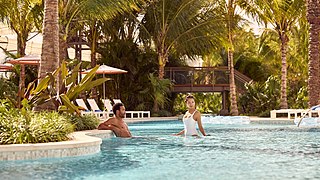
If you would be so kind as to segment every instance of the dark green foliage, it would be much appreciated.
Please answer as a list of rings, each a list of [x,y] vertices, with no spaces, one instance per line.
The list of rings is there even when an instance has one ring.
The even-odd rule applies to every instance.
[[[294,98],[293,108],[300,108],[307,109],[308,107],[308,102],[309,100],[308,95],[308,91],[306,86],[304,86],[300,88],[297,94],[297,98],[295,100]]]
[[[221,94],[215,93],[194,93],[192,94],[195,98],[196,104],[197,111],[198,110],[202,113],[218,114],[222,107],[221,108],[221,103],[222,99]],[[177,114],[184,114],[187,110],[185,99],[186,95],[184,94],[178,94],[175,100],[174,107],[174,112]]]
[[[4,99],[9,96],[10,97],[16,97],[18,90],[18,86],[11,81],[8,80],[4,78],[0,78],[0,99]]]
[[[100,122],[100,119],[93,115],[73,116],[75,115],[71,116],[69,116],[68,119],[74,126],[75,127],[75,131],[89,130],[96,129]]]
[[[241,112],[245,114],[250,115],[269,116],[269,111],[275,109],[279,109],[280,91],[280,80],[279,78],[274,76],[270,76],[267,81],[263,83],[257,82],[251,82],[245,85],[246,91],[246,92],[239,97],[239,103],[241,108]]]
[[[172,116],[172,113],[166,110],[159,110],[158,113],[153,113],[152,116],[157,117],[168,117]]]

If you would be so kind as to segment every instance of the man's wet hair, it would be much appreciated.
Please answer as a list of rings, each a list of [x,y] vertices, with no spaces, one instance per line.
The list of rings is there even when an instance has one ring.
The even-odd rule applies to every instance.
[[[116,113],[116,111],[121,109],[120,108],[120,107],[125,105],[122,103],[117,103],[113,105],[112,110],[115,115]]]
[[[190,94],[186,96],[185,101],[186,103],[188,100],[189,99],[195,99],[193,95]]]

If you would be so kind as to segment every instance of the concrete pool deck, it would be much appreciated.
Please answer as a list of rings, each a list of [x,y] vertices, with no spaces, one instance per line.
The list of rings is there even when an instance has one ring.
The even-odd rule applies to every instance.
[[[114,137],[112,131],[106,130],[90,130],[88,131],[83,131],[75,132],[70,135],[71,140],[67,141],[59,142],[42,143],[34,144],[20,144],[0,145],[0,161],[17,160],[30,160],[44,158],[58,158],[72,156],[81,156],[93,154],[100,152],[100,146],[102,142],[102,139],[107,138]],[[268,124],[294,124],[293,120],[289,120],[286,118],[279,118],[275,119],[267,118],[254,117],[250,117],[251,123]],[[126,118],[125,122],[129,124],[132,123],[144,122],[157,121],[168,121],[177,120],[180,118],[177,116],[173,117],[155,117],[139,119],[132,119]],[[104,119],[100,120],[104,122]]]

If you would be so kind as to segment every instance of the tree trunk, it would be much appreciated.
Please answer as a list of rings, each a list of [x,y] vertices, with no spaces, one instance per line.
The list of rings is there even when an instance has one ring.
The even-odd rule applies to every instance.
[[[319,64],[320,66],[319,59],[319,36],[320,26],[319,28],[320,19],[319,15],[320,11],[320,6],[318,1],[314,0],[311,0],[307,1],[307,18],[310,25],[309,34],[310,39],[309,40],[309,57],[308,72],[309,76],[308,81],[308,85],[309,107],[319,104],[320,95],[319,90],[320,85],[319,78]]]
[[[41,79],[45,77],[47,72],[52,72],[57,69],[60,63],[59,60],[59,30],[58,17],[59,19],[58,12],[58,0],[45,0],[44,5],[45,5],[44,12],[43,38],[42,51],[40,64],[39,71],[39,78]],[[41,110],[44,109],[55,110],[56,108],[53,103],[48,103],[38,108]],[[57,78],[57,82],[59,82],[58,77]]]
[[[288,108],[287,99],[287,64],[286,59],[288,42],[289,40],[286,34],[280,33],[281,43],[281,80],[281,91],[280,104],[280,108],[282,109],[286,109]]]
[[[237,116],[238,114],[237,100],[236,91],[235,78],[234,74],[233,57],[233,52],[231,48],[228,48],[228,65],[230,73],[229,75],[230,93],[230,97],[231,105],[230,114],[233,116]]]
[[[164,79],[165,71],[164,73],[164,68],[166,64],[167,60],[168,62],[168,57],[167,55],[162,53],[158,53],[158,57],[159,69],[159,76],[158,74],[159,79]]]
[[[97,65],[96,60],[97,43],[97,23],[94,23],[94,25],[91,30],[91,37],[92,39],[91,46],[90,50],[91,48],[91,67],[93,68]],[[91,93],[91,97],[96,100],[98,100],[97,89],[95,86],[93,89],[92,87]]]
[[[158,77],[160,80],[164,79],[164,68],[168,58],[168,56],[162,53],[158,53],[159,68],[159,72]],[[154,99],[153,111],[156,113],[160,112],[159,111],[159,107],[158,103],[156,99]],[[161,50],[160,52],[162,52]]]
[[[59,34],[58,13],[58,0],[45,0],[44,26],[43,27],[43,39],[42,50],[41,59],[40,63],[39,76],[41,79],[45,77],[47,72],[52,72],[58,68],[59,64]]]
[[[19,83],[18,98],[18,108],[21,108],[21,101],[24,93],[23,89],[25,88],[25,66],[26,65],[22,64],[20,66],[20,76]]]
[[[26,37],[23,37],[23,35],[17,33],[17,55],[18,57],[22,57],[26,55],[25,51],[26,49],[26,43],[28,34]]]
[[[17,55],[18,57],[22,57],[26,55],[25,51],[26,49],[26,43],[28,36],[28,34],[22,33],[18,33],[20,32],[16,31],[17,37]],[[21,101],[23,97],[25,85],[25,65],[21,64],[20,67],[19,87],[18,92],[18,97],[17,101],[18,103],[18,107],[21,108]]]

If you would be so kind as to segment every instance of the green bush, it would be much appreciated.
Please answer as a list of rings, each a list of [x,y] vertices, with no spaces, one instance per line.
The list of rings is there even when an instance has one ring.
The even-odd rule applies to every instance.
[[[0,99],[4,99],[9,96],[10,97],[16,97],[17,95],[18,90],[18,86],[11,81],[8,80],[2,77],[0,77]]]
[[[197,110],[203,113],[218,114],[221,109],[221,105],[222,97],[220,93],[193,93],[191,94],[195,97],[196,105]],[[183,114],[188,110],[186,106],[185,99],[187,95],[186,94],[178,93],[174,103],[174,113],[177,114]]]
[[[242,94],[239,98],[239,107],[241,107],[241,112],[246,115],[257,115],[263,117],[269,116],[270,109],[271,110],[280,108],[279,107],[280,101],[279,96],[280,98],[280,78],[276,76],[271,76],[264,82],[252,82],[245,84],[246,92]]]
[[[96,129],[100,122],[99,118],[93,115],[85,115],[83,116],[69,116],[68,118],[70,122],[71,123],[75,126],[75,130],[77,131],[88,130]]]
[[[158,115],[161,117],[168,117],[172,116],[172,113],[166,110],[159,110]]]
[[[0,144],[12,144],[35,143],[40,143],[53,142],[64,141],[69,139],[68,135],[73,132],[73,125],[69,122],[65,116],[60,115],[56,112],[47,112],[37,113],[30,111],[26,111],[24,112],[17,109],[10,108],[8,109],[1,104],[0,111]]]

